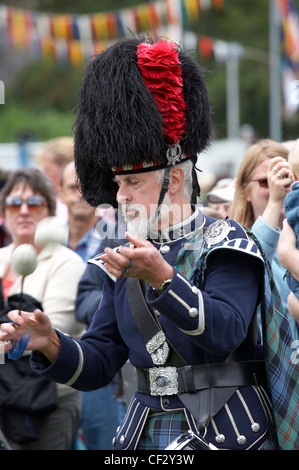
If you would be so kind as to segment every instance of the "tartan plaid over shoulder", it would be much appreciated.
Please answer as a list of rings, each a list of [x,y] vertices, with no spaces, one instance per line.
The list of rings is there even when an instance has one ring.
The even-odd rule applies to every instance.
[[[288,319],[284,311],[280,296],[274,281],[271,267],[259,242],[252,232],[244,227],[244,237],[254,242],[258,249],[264,261],[264,295],[260,305],[262,322],[264,352],[269,390],[271,397],[278,444],[280,450],[299,450],[299,419],[298,415],[299,403],[299,373],[298,345],[293,339]],[[203,236],[207,226],[194,232],[189,238],[178,254],[176,266],[184,275],[198,284],[200,278],[204,281],[204,276],[207,257],[212,250],[220,247],[234,250],[234,245],[227,243],[227,238],[215,245],[208,247],[204,240]]]

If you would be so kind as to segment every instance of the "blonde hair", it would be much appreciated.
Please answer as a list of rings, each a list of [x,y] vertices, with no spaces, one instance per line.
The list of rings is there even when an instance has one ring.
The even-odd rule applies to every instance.
[[[255,221],[251,202],[247,201],[247,188],[254,170],[258,166],[264,161],[277,156],[281,156],[287,160],[288,156],[288,149],[282,144],[270,139],[263,139],[250,147],[245,154],[240,166],[237,176],[235,190],[234,198],[231,209],[231,217],[238,222],[250,229]]]
[[[61,167],[65,166],[68,163],[74,160],[74,139],[71,137],[58,137],[60,138],[53,139],[47,142],[46,144],[36,156],[37,163],[41,166],[43,166],[46,158],[50,153],[52,161]]]
[[[294,145],[291,149],[289,153],[288,159],[290,170],[294,179],[297,180],[299,179],[299,139],[297,139]]]

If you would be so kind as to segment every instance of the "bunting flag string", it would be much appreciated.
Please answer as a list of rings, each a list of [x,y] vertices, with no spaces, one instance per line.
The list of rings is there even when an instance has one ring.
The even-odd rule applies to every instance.
[[[73,65],[80,65],[91,58],[96,52],[105,47],[106,41],[111,41],[122,38],[131,33],[135,34],[148,32],[155,36],[159,35],[162,28],[168,25],[178,25],[182,27],[183,23],[189,25],[198,20],[201,13],[209,9],[219,9],[223,7],[224,0],[158,0],[113,12],[103,12],[77,15],[73,14],[51,14],[0,5],[0,33],[2,38],[5,34],[8,44],[19,50],[24,49],[31,50],[35,57],[52,57],[63,63],[69,62]]]
[[[281,63],[282,85],[286,115],[291,117],[293,115],[299,110],[299,101],[298,97],[299,93],[299,16],[292,0],[277,0],[281,18]]]
[[[294,4],[292,0],[278,0],[278,4],[281,16],[282,21],[282,50],[283,54],[287,56],[289,60],[293,63],[294,68],[296,68],[299,72],[299,17]]]

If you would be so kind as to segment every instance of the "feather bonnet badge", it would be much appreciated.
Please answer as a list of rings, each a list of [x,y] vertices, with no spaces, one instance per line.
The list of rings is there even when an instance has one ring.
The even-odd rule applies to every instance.
[[[195,164],[199,153],[209,145],[212,131],[212,124],[208,93],[201,68],[173,42],[159,40],[154,42],[150,37],[134,37],[119,41],[97,55],[87,68],[79,93],[78,112],[74,127],[75,133],[75,165],[82,194],[88,203],[95,207],[104,203],[116,206],[117,185],[113,180],[114,174],[125,172],[148,171],[166,167],[188,158]]]

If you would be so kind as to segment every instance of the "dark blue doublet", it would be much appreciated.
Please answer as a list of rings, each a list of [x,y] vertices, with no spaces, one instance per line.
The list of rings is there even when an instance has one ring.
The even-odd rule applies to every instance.
[[[167,338],[188,365],[195,365],[215,363],[221,364],[245,339],[256,308],[261,299],[263,288],[264,263],[255,245],[249,241],[246,231],[237,223],[229,220],[230,228],[222,245],[212,245],[206,260],[205,279],[197,279],[196,286],[177,264],[177,255],[191,233],[184,224],[180,227],[180,238],[175,230],[167,234],[168,240],[159,239],[151,241],[174,268],[174,276],[161,295],[156,295],[151,287],[147,288],[146,299],[149,306],[156,316]],[[61,346],[60,352],[55,362],[50,364],[37,352],[32,352],[31,365],[36,373],[43,374],[57,382],[69,384],[73,388],[84,391],[92,390],[108,384],[128,359],[137,369],[150,369],[156,367],[137,328],[130,309],[126,292],[126,279],[120,279],[115,282],[107,277],[104,285],[102,299],[88,330],[78,342],[60,332]],[[247,386],[238,389],[205,428],[207,441],[222,449],[256,449],[262,447],[268,432],[268,423],[265,401],[265,393],[263,387]],[[148,393],[135,392],[123,424],[117,431],[114,449],[135,449],[151,410],[167,410],[184,409],[179,395],[153,396]],[[195,226],[208,228],[216,220],[203,216],[198,209],[191,222],[191,231]],[[184,413],[191,429],[196,432],[196,422],[189,412]],[[258,340],[253,359],[262,359],[262,347]]]

